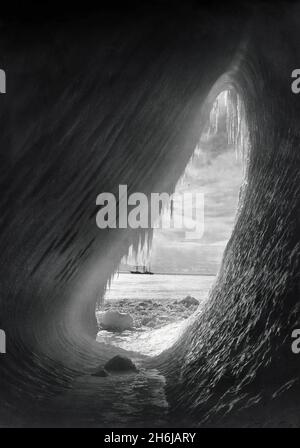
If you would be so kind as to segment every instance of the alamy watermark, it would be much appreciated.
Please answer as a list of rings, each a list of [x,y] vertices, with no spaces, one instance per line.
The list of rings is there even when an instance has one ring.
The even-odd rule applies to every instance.
[[[294,94],[299,94],[300,92],[300,69],[294,69],[292,72],[291,77],[294,78],[295,78],[291,85],[291,89]]]
[[[294,339],[291,346],[292,352],[295,354],[299,354],[300,352],[300,329],[294,329],[291,336],[292,336],[293,340]]]
[[[4,70],[0,69],[0,93],[6,93],[6,74]]]
[[[175,193],[171,195],[167,193],[151,193],[149,200],[146,194],[139,192],[132,193],[128,196],[127,189],[127,185],[119,185],[118,199],[114,194],[106,192],[102,193],[97,196],[96,203],[100,208],[96,215],[96,223],[99,229],[103,229],[107,228],[114,229],[119,228],[123,229],[128,228],[136,229],[141,228],[145,229],[149,228],[156,229],[171,229],[184,230],[186,238],[198,239],[203,237],[204,231],[204,193],[196,192],[191,192]]]
[[[5,354],[6,352],[6,335],[4,330],[0,329],[0,354]]]

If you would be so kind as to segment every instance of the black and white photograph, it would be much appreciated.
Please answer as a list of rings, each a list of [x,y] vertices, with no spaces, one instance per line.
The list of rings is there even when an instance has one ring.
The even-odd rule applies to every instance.
[[[248,429],[300,428],[300,2],[167,0],[84,2],[25,2],[11,0],[0,10],[0,428],[98,428],[100,443],[127,446],[201,445],[201,431],[241,428]]]

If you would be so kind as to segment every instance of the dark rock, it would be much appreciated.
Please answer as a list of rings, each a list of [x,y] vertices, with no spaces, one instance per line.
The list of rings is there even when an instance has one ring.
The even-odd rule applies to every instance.
[[[186,306],[194,306],[199,305],[199,301],[193,297],[189,295],[187,296],[179,302],[182,304]]]
[[[92,376],[101,377],[107,377],[108,375],[108,374],[105,369],[101,368],[99,368],[96,372],[92,373]]]
[[[109,360],[104,366],[107,371],[116,372],[137,372],[138,370],[134,363],[133,363],[131,359],[118,355]]]

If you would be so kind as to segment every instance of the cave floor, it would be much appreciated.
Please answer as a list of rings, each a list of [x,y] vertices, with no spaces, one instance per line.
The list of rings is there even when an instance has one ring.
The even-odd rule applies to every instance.
[[[138,373],[126,374],[114,374],[104,378],[85,375],[76,379],[69,391],[54,398],[50,401],[45,417],[48,426],[61,427],[159,427],[166,426],[168,407],[164,389],[166,379],[155,369],[140,369]]]

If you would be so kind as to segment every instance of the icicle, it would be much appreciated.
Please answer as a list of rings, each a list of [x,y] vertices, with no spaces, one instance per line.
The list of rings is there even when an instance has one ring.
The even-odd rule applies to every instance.
[[[233,89],[228,89],[228,90],[221,92],[217,97],[213,104],[209,117],[209,122],[206,129],[201,137],[201,141],[206,141],[213,137],[218,133],[221,120],[224,113],[226,114],[225,123],[226,121],[227,143],[233,146],[235,150],[237,159],[241,159],[245,168],[246,165],[249,141],[249,135],[246,122],[245,109],[242,101],[237,92]]]
[[[242,160],[244,169],[247,164],[247,160],[249,143],[249,134],[246,121],[245,110],[243,103],[240,97],[237,92],[232,89],[227,91],[226,99],[225,103],[226,109],[226,127],[228,142],[228,144],[233,146],[236,154],[236,158]]]

